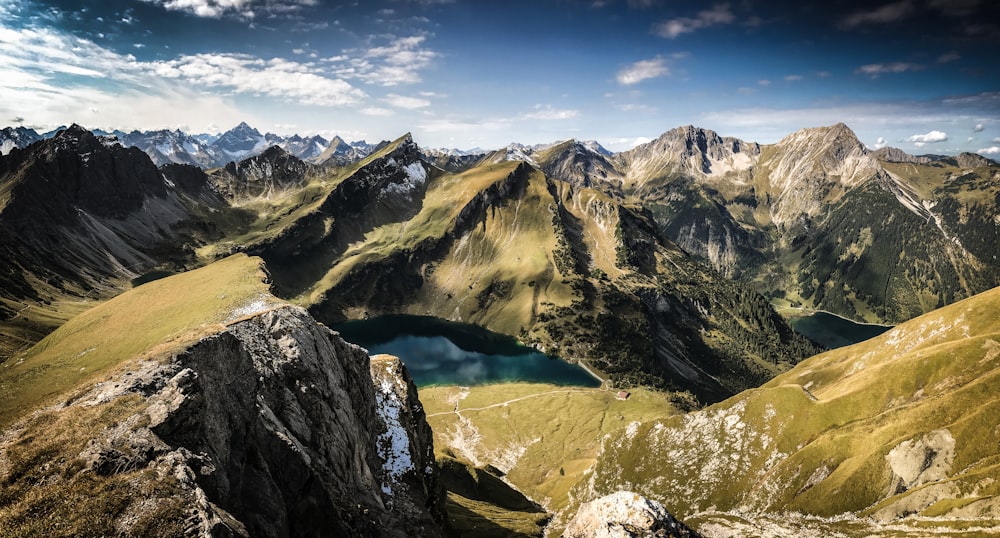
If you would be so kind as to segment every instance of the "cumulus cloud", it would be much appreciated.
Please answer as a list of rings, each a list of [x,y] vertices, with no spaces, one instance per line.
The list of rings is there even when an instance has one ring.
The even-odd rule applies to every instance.
[[[406,109],[416,109],[428,107],[431,103],[430,100],[421,98],[399,95],[391,93],[384,98],[384,101],[394,107]]]
[[[633,85],[645,80],[670,75],[670,68],[666,65],[666,61],[662,56],[658,56],[652,59],[638,61],[630,65],[619,71],[616,78],[619,84],[624,85]]]
[[[906,141],[912,143],[918,147],[922,147],[927,144],[932,143],[936,143],[949,140],[945,132],[933,130],[923,134],[916,134],[906,138]]]
[[[977,151],[977,153],[984,154],[993,155],[1000,154],[1000,146],[993,146],[986,148],[982,148]]]
[[[918,70],[923,67],[918,64],[903,62],[894,62],[890,63],[880,63],[864,65],[855,70],[856,73],[867,75],[873,78],[877,78],[881,75],[899,73]]]
[[[729,3],[717,5],[710,9],[699,12],[696,17],[690,18],[685,17],[668,20],[654,26],[653,32],[660,37],[674,39],[685,33],[691,33],[701,29],[713,26],[733,23],[736,19]]]
[[[253,119],[253,113],[238,110],[228,97],[235,94],[264,96],[301,104],[323,106],[357,105],[367,99],[365,92],[338,78],[330,70],[311,62],[303,63],[280,58],[261,58],[249,55],[217,53],[181,56],[173,59],[144,62],[129,54],[120,54],[88,40],[79,38],[48,27],[8,28],[0,18],[0,65],[4,65],[4,73],[0,80],[0,113],[11,114],[32,110],[31,123],[51,125],[63,123],[69,118],[92,126],[139,127],[148,128],[153,125],[203,125],[209,118],[230,123]]]
[[[973,127],[974,132],[982,132],[984,129],[984,125],[981,123],[977,124]]]
[[[883,137],[879,136],[881,137],[878,137],[874,146],[875,149],[879,149],[887,146],[888,144],[887,140]]]
[[[388,44],[369,48],[353,58],[344,55],[327,59],[331,62],[344,62],[337,69],[336,73],[343,78],[356,78],[366,83],[388,87],[422,82],[420,72],[431,65],[434,59],[438,57],[438,53],[422,46],[427,38],[425,34],[403,37],[392,36]]]
[[[363,91],[342,80],[325,76],[316,72],[314,66],[279,58],[267,60],[244,54],[209,54],[186,55],[174,60],[156,62],[152,64],[154,72],[161,77],[172,79],[182,79],[204,87],[228,89],[240,93],[269,96],[311,105],[328,106],[342,106],[356,104],[367,96]]]
[[[521,115],[522,119],[539,120],[562,120],[575,118],[579,115],[579,111],[570,109],[556,109],[549,105],[539,105],[534,106],[536,107],[530,112]]]

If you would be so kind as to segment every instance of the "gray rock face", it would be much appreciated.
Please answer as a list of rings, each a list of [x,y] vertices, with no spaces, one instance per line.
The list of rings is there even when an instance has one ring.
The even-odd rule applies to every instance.
[[[100,403],[139,392],[147,396],[148,427],[125,428],[91,444],[84,458],[96,474],[112,474],[118,469],[150,468],[159,476],[174,476],[197,502],[188,507],[191,535],[275,537],[298,536],[439,536],[443,527],[443,491],[438,484],[431,435],[412,383],[398,359],[382,359],[371,370],[365,350],[347,343],[298,307],[284,306],[231,324],[223,331],[202,340],[167,364],[142,363],[147,366],[98,387],[77,401],[79,405]],[[118,446],[141,447],[123,455]]]
[[[584,504],[570,522],[563,535],[564,538],[610,538],[667,537],[688,538],[701,536],[670,515],[660,503],[631,492],[621,491]]]

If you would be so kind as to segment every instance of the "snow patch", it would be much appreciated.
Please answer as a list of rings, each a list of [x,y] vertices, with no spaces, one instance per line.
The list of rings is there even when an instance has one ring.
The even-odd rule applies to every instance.
[[[228,323],[264,312],[272,308],[273,304],[266,296],[260,295],[249,302],[232,310],[229,317],[225,320]]]
[[[398,484],[404,474],[415,469],[410,452],[410,439],[400,420],[404,404],[401,400],[397,388],[391,380],[383,378],[376,388],[376,410],[386,427],[386,431],[379,435],[377,443],[377,453],[382,460],[386,481],[381,484],[382,491],[389,496],[393,494],[393,486]]]
[[[395,194],[408,194],[421,186],[425,183],[427,175],[422,163],[418,161],[405,166],[403,169],[406,174],[405,178],[399,183],[393,183],[386,186],[385,192]]]

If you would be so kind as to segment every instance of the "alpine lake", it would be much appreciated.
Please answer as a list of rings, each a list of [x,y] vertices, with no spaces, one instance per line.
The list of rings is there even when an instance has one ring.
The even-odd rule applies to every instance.
[[[602,383],[582,367],[548,355],[520,343],[512,337],[495,333],[474,325],[452,322],[433,317],[402,315],[390,315],[363,320],[348,321],[332,327],[346,340],[366,348],[371,355],[382,354],[395,355],[403,361],[417,386],[466,386],[512,382],[529,382],[568,386],[599,387]]]
[[[806,315],[794,316],[788,321],[794,330],[828,349],[833,349],[850,345],[878,336],[893,328],[892,326],[860,323],[823,311],[816,311]]]
[[[468,386],[512,382],[528,382],[570,386],[599,387],[602,383],[582,367],[522,345],[515,338],[490,331],[475,325],[453,322],[429,316],[389,315],[368,319],[343,322],[332,327],[346,340],[363,347],[372,355],[387,354],[398,356],[405,364],[417,386]],[[893,327],[858,323],[826,312],[819,311],[793,317],[789,321],[794,330],[829,349],[850,345],[879,335]]]

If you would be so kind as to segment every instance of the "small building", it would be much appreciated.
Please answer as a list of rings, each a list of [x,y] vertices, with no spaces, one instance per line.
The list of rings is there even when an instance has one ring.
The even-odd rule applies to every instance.
[[[626,400],[631,396],[630,392],[622,390],[617,393],[617,399],[620,400]]]

